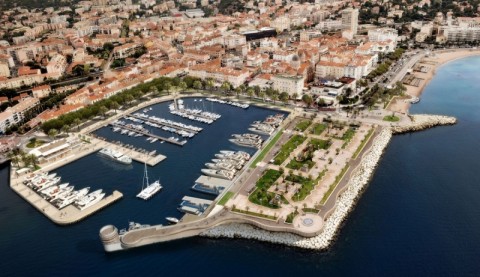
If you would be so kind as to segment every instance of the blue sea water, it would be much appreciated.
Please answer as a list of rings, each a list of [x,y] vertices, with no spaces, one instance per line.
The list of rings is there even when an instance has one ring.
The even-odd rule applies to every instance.
[[[150,223],[162,222],[165,216],[177,216],[175,208],[183,195],[202,196],[188,189],[199,175],[199,169],[220,149],[233,149],[227,139],[231,133],[245,131],[251,121],[260,119],[273,112],[254,108],[246,111],[226,106],[213,106],[214,110],[224,115],[220,121],[209,126],[182,149],[166,144],[154,144],[158,151],[167,155],[168,159],[148,171],[153,179],[160,177],[165,189],[148,202],[139,202],[134,197],[142,177],[143,165],[135,163],[131,168],[116,167],[94,154],[56,171],[65,179],[79,186],[85,185],[110,191],[116,189],[125,193],[124,199],[78,224],[65,227],[56,226],[10,190],[6,184],[7,170],[0,170],[0,267],[2,276],[112,275],[223,276],[259,275],[268,276],[287,276],[304,274],[325,275],[397,276],[424,275],[430,276],[479,275],[480,269],[480,176],[479,172],[480,140],[480,83],[477,71],[480,66],[480,56],[452,62],[440,68],[422,95],[422,101],[412,107],[411,113],[436,113],[456,116],[459,120],[456,126],[440,127],[417,133],[394,136],[371,182],[346,222],[331,249],[326,252],[307,251],[255,241],[242,240],[194,238],[150,246],[120,253],[105,254],[98,238],[98,228],[110,223],[124,227],[128,220]],[[138,140],[130,143],[150,149],[154,145]],[[97,134],[114,139],[118,139],[105,128]],[[160,113],[165,107],[156,107],[152,113]]]

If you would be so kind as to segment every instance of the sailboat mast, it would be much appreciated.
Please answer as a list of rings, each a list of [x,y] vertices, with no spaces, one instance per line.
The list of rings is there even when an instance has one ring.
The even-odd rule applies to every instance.
[[[143,190],[145,186],[145,182],[146,183],[148,187],[149,182],[148,177],[147,166],[145,162],[144,178],[142,186],[142,190]]]

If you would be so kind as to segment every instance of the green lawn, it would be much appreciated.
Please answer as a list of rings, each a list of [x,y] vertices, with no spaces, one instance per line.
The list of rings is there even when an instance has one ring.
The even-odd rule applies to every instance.
[[[327,140],[316,139],[312,138],[309,143],[313,146],[315,150],[324,149],[326,149],[325,150],[329,148],[331,144],[331,141]]]
[[[303,208],[303,210],[302,208],[303,212],[308,213],[312,213],[316,214],[320,211],[318,209],[312,208]]]
[[[309,160],[297,161],[296,159],[292,159],[287,165],[286,167],[289,168],[296,170],[302,169],[301,168],[305,165],[307,165],[310,170],[315,164],[316,163],[311,160]]]
[[[290,224],[292,223],[294,218],[299,214],[298,211],[296,211],[291,213],[287,216],[287,217],[285,221],[285,223],[290,223]]]
[[[229,191],[229,192],[226,193],[218,203],[220,205],[225,205],[228,201],[234,194],[234,193]]]
[[[311,120],[303,120],[301,121],[296,125],[295,130],[302,132],[303,132],[309,127],[312,122]]]
[[[350,141],[354,136],[356,132],[353,128],[349,128],[344,134],[341,139],[344,141],[343,146],[342,144],[342,149],[343,149],[347,146]]]
[[[281,147],[280,151],[274,159],[274,163],[275,165],[279,165],[283,163],[288,157],[293,150],[299,145],[303,143],[306,139],[307,138],[299,135],[294,135],[290,140]]]
[[[316,163],[312,161],[313,156],[313,152],[320,149],[328,149],[331,144],[331,142],[326,140],[316,139],[311,139],[308,144],[305,150],[304,154],[304,158],[301,162],[296,159],[292,159],[287,166],[289,168],[296,170],[300,169],[305,165],[307,165],[310,170],[315,164]]]
[[[249,201],[256,204],[270,208],[276,209],[281,206],[277,203],[271,203],[272,199],[276,197],[275,193],[267,191],[275,182],[282,174],[280,171],[269,169],[263,175],[257,182],[255,191],[249,195]],[[285,203],[286,200],[283,198],[281,198],[281,202]]]
[[[250,168],[255,168],[258,162],[262,161],[266,155],[280,138],[283,132],[283,130],[280,130],[270,142],[262,151],[252,163],[251,162]]]
[[[334,183],[331,184],[328,190],[323,197],[321,201],[321,204],[324,205],[326,201],[327,201],[331,194],[334,190],[338,184],[340,182],[347,171],[349,167],[349,165],[346,165],[342,170],[335,180]]]
[[[44,144],[46,142],[42,140],[30,140],[30,142],[25,146],[28,148],[35,148],[40,146]]]
[[[295,175],[291,175],[287,176],[286,180],[296,183],[301,184],[301,186],[299,190],[293,195],[292,200],[297,201],[301,201],[305,199],[310,193],[321,178],[325,175],[326,171],[326,169],[319,174],[318,178],[313,180],[310,178],[306,178],[301,176]]]
[[[390,116],[386,116],[382,119],[385,121],[392,122],[397,122],[401,119],[399,117],[392,115],[388,115]]]
[[[327,128],[327,124],[321,123],[317,123],[312,127],[311,132],[314,135],[321,135],[326,128]]]

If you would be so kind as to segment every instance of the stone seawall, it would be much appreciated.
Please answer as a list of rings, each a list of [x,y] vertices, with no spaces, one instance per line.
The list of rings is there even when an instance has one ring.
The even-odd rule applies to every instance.
[[[238,237],[249,239],[253,239],[303,248],[310,249],[324,249],[328,247],[334,239],[339,227],[355,204],[358,197],[372,175],[382,155],[392,136],[392,131],[386,127],[375,139],[369,151],[364,155],[360,166],[356,169],[349,182],[348,187],[337,199],[336,207],[333,212],[326,220],[322,232],[317,236],[310,238],[305,238],[294,234],[277,232],[271,232],[253,227],[245,224],[234,224],[224,225],[213,228],[201,233],[201,236],[218,238],[219,237],[233,238]]]
[[[414,132],[423,130],[438,126],[447,125],[451,125],[456,124],[457,120],[455,117],[444,116],[440,115],[431,115],[419,114],[417,115],[411,115],[412,123],[405,125],[392,127],[393,134],[400,134],[410,132]]]

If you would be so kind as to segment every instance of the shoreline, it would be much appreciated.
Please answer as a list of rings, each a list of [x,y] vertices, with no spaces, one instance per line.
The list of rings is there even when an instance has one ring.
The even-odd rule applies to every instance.
[[[419,131],[439,126],[452,125],[456,123],[456,118],[447,116],[437,115],[412,115],[412,124],[400,127],[387,127],[381,130],[379,134],[375,137],[368,151],[363,154],[361,163],[355,168],[347,185],[344,190],[335,196],[337,200],[333,210],[329,211],[329,215],[324,221],[324,227],[319,235],[309,238],[299,236],[295,234],[282,232],[273,232],[256,227],[251,225],[239,223],[233,223],[226,225],[222,225],[206,230],[199,235],[203,237],[214,238],[236,238],[253,239],[266,242],[307,249],[316,250],[327,250],[334,243],[339,232],[365,190],[369,184],[393,135]]]
[[[421,65],[429,68],[428,72],[423,72],[415,71],[410,74],[414,77],[422,79],[419,86],[403,85],[407,88],[406,97],[420,97],[422,95],[425,88],[435,76],[438,69],[444,65],[451,62],[473,56],[480,56],[480,49],[475,50],[473,49],[463,49],[454,51],[444,50],[433,52],[428,57],[424,57],[414,65],[414,67]],[[410,109],[411,103],[403,97],[399,97],[389,105],[388,109],[392,111],[401,113],[408,114]]]

